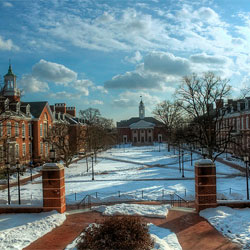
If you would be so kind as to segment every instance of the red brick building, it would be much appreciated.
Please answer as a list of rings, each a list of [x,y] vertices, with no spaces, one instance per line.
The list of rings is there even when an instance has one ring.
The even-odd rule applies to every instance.
[[[141,99],[139,106],[139,117],[133,117],[127,120],[123,120],[119,122],[117,122],[117,127],[119,139],[120,142],[127,143],[131,143],[134,145],[152,145],[154,141],[155,142],[162,142],[166,140],[165,135],[165,127],[163,123],[152,117],[145,117],[145,108],[144,104]]]

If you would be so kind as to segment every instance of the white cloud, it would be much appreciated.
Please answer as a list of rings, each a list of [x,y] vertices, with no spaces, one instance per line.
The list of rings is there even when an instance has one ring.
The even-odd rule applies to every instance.
[[[146,110],[150,112],[153,110],[157,103],[158,103],[161,101],[159,97],[154,95],[149,94],[149,93],[144,91],[140,92],[135,92],[128,91],[121,93],[118,98],[113,100],[113,104],[118,107],[126,108],[127,107],[137,107],[139,104],[140,100],[140,96],[142,96],[143,101],[145,105]]]
[[[89,80],[84,79],[82,80],[77,80],[73,82],[72,87],[78,91],[86,96],[90,95],[89,94],[89,87],[93,87],[94,86],[93,82]]]
[[[99,100],[92,100],[90,103],[93,105],[103,105],[103,101]]]
[[[197,63],[212,64],[222,65],[226,64],[229,59],[227,57],[212,55],[208,55],[205,53],[201,53],[199,54],[191,55],[190,58],[193,63]]]
[[[163,52],[151,52],[151,53],[144,57],[144,69],[147,70],[154,72],[170,75],[179,76],[190,74],[190,64],[188,60],[184,58],[177,57],[172,54]]]
[[[126,73],[122,75],[118,75],[114,76],[111,80],[107,81],[104,83],[104,87],[110,89],[156,89],[160,90],[161,89],[162,81],[163,80],[160,76],[151,74],[147,74],[134,71],[130,72],[126,72]]]
[[[143,58],[140,52],[138,51],[136,51],[132,57],[130,57],[126,56],[125,59],[127,61],[134,64],[139,63],[142,59]]]
[[[66,84],[73,81],[77,79],[77,73],[71,70],[64,66],[64,65],[46,61],[42,59],[38,62],[38,63],[33,66],[32,71],[32,75],[37,78],[45,81],[54,82],[58,84]]]
[[[74,100],[75,99],[79,99],[81,96],[82,95],[78,93],[76,94],[77,93],[72,93],[65,91],[59,91],[61,92],[51,93],[50,92],[49,96],[54,99],[60,99],[64,100],[66,99],[70,99]]]
[[[31,75],[30,75],[26,74],[28,75],[23,75],[21,79],[19,80],[18,85],[19,85],[21,89],[23,89],[25,93],[28,92],[32,93],[39,92],[45,92],[49,90],[49,87],[47,83],[42,81],[40,81]]]
[[[19,47],[13,44],[12,40],[11,39],[5,40],[4,39],[1,35],[0,38],[0,50],[5,50],[9,51],[14,50],[19,50]]]
[[[5,1],[7,2],[4,2],[2,3],[4,7],[13,7],[13,4],[9,2]]]

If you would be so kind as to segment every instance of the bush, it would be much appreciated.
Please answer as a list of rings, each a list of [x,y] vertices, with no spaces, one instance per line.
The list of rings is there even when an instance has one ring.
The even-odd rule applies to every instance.
[[[83,231],[83,233],[76,247],[80,250],[86,249],[93,250],[149,250],[154,246],[154,242],[151,238],[148,229],[147,224],[143,222],[141,218],[136,216],[113,216],[105,219],[102,223],[98,224],[94,224]]]

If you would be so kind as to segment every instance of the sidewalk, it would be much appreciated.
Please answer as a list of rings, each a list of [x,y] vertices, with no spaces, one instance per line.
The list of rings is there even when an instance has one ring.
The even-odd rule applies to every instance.
[[[225,238],[204,219],[194,212],[186,211],[179,208],[175,208],[170,210],[166,219],[152,218],[145,218],[144,216],[145,221],[153,223],[158,226],[169,229],[176,233],[183,250],[212,250],[216,249],[227,250],[237,250],[242,248],[238,245],[231,242]],[[25,250],[62,250],[75,239],[88,224],[98,221],[100,221],[104,218],[100,213],[94,212],[88,212],[84,213],[79,211],[81,213],[75,213],[67,215],[67,219],[63,224],[25,248]]]

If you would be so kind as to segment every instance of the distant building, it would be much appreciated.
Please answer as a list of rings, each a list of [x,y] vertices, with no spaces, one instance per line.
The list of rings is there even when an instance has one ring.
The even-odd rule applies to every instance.
[[[138,146],[141,145],[152,145],[154,141],[155,142],[161,142],[165,141],[164,124],[153,117],[145,117],[145,107],[143,101],[141,100],[139,104],[139,117],[133,117],[128,120],[123,120],[119,122],[117,122],[117,128],[119,140],[119,142],[126,143],[131,143]]]

